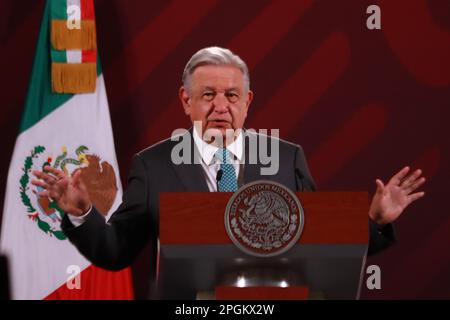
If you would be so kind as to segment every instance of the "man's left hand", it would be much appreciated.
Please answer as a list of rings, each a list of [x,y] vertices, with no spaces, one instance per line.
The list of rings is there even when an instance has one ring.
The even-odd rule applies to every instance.
[[[372,201],[369,211],[369,218],[381,226],[395,221],[402,213],[407,206],[416,200],[424,196],[425,192],[420,192],[412,193],[425,182],[425,178],[421,176],[423,172],[419,169],[408,175],[410,169],[409,167],[405,167],[393,176],[386,185],[379,179],[376,179],[377,189]]]

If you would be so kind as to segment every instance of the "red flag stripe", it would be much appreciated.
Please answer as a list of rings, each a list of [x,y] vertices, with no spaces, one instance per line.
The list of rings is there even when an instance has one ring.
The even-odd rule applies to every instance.
[[[95,17],[93,0],[80,0],[81,12],[81,19],[84,20],[95,20]]]
[[[44,300],[130,300],[134,299],[132,283],[131,269],[129,268],[116,272],[110,271],[91,265],[80,273],[80,279],[81,289],[68,289],[66,282],[53,292],[47,296]]]
[[[88,62],[96,62],[97,58],[97,51],[95,50],[84,50],[86,51],[82,51],[82,61],[83,63]]]

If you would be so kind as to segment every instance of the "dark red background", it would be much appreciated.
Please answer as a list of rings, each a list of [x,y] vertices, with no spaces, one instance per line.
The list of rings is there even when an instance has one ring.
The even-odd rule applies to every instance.
[[[380,265],[382,270],[382,289],[378,291],[363,290],[363,298],[450,298],[450,220],[448,206],[450,86],[450,2],[446,0],[420,0],[264,1],[225,1],[211,0],[141,1],[95,0],[100,53],[108,94],[117,153],[123,183],[128,172],[132,154],[168,136],[174,128],[190,126],[176,98],[183,66],[194,52],[205,46],[218,45],[231,48],[248,62],[251,72],[251,84],[255,97],[247,122],[249,128],[280,128],[282,138],[301,144],[305,150],[313,173],[321,190],[374,190],[374,178],[387,179],[404,165],[423,168],[428,181],[425,187],[426,197],[410,207],[395,224],[399,241],[396,245],[378,256],[369,259],[369,263]],[[0,4],[0,66],[2,155],[0,159],[0,206],[2,206],[7,172],[18,128],[30,74],[44,1],[25,1],[2,0]],[[367,30],[366,25],[366,9],[371,3],[380,5],[382,12],[382,30]],[[142,266],[134,268],[137,297],[144,295],[146,278]]]

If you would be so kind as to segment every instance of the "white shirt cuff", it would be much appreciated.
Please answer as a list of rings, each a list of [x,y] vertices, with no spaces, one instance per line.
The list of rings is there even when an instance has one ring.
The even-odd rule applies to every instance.
[[[84,223],[88,215],[91,213],[92,209],[92,204],[91,206],[87,212],[83,215],[82,216],[78,216],[72,215],[69,213],[67,215],[71,223],[76,227],[78,227]]]

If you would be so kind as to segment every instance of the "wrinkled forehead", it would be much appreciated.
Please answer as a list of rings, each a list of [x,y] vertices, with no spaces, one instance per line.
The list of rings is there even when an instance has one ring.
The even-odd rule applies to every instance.
[[[196,68],[193,72],[191,76],[191,84],[192,88],[203,88],[207,87],[219,90],[224,90],[235,89],[244,90],[244,86],[245,82],[243,72],[237,67],[229,65],[204,65]]]

